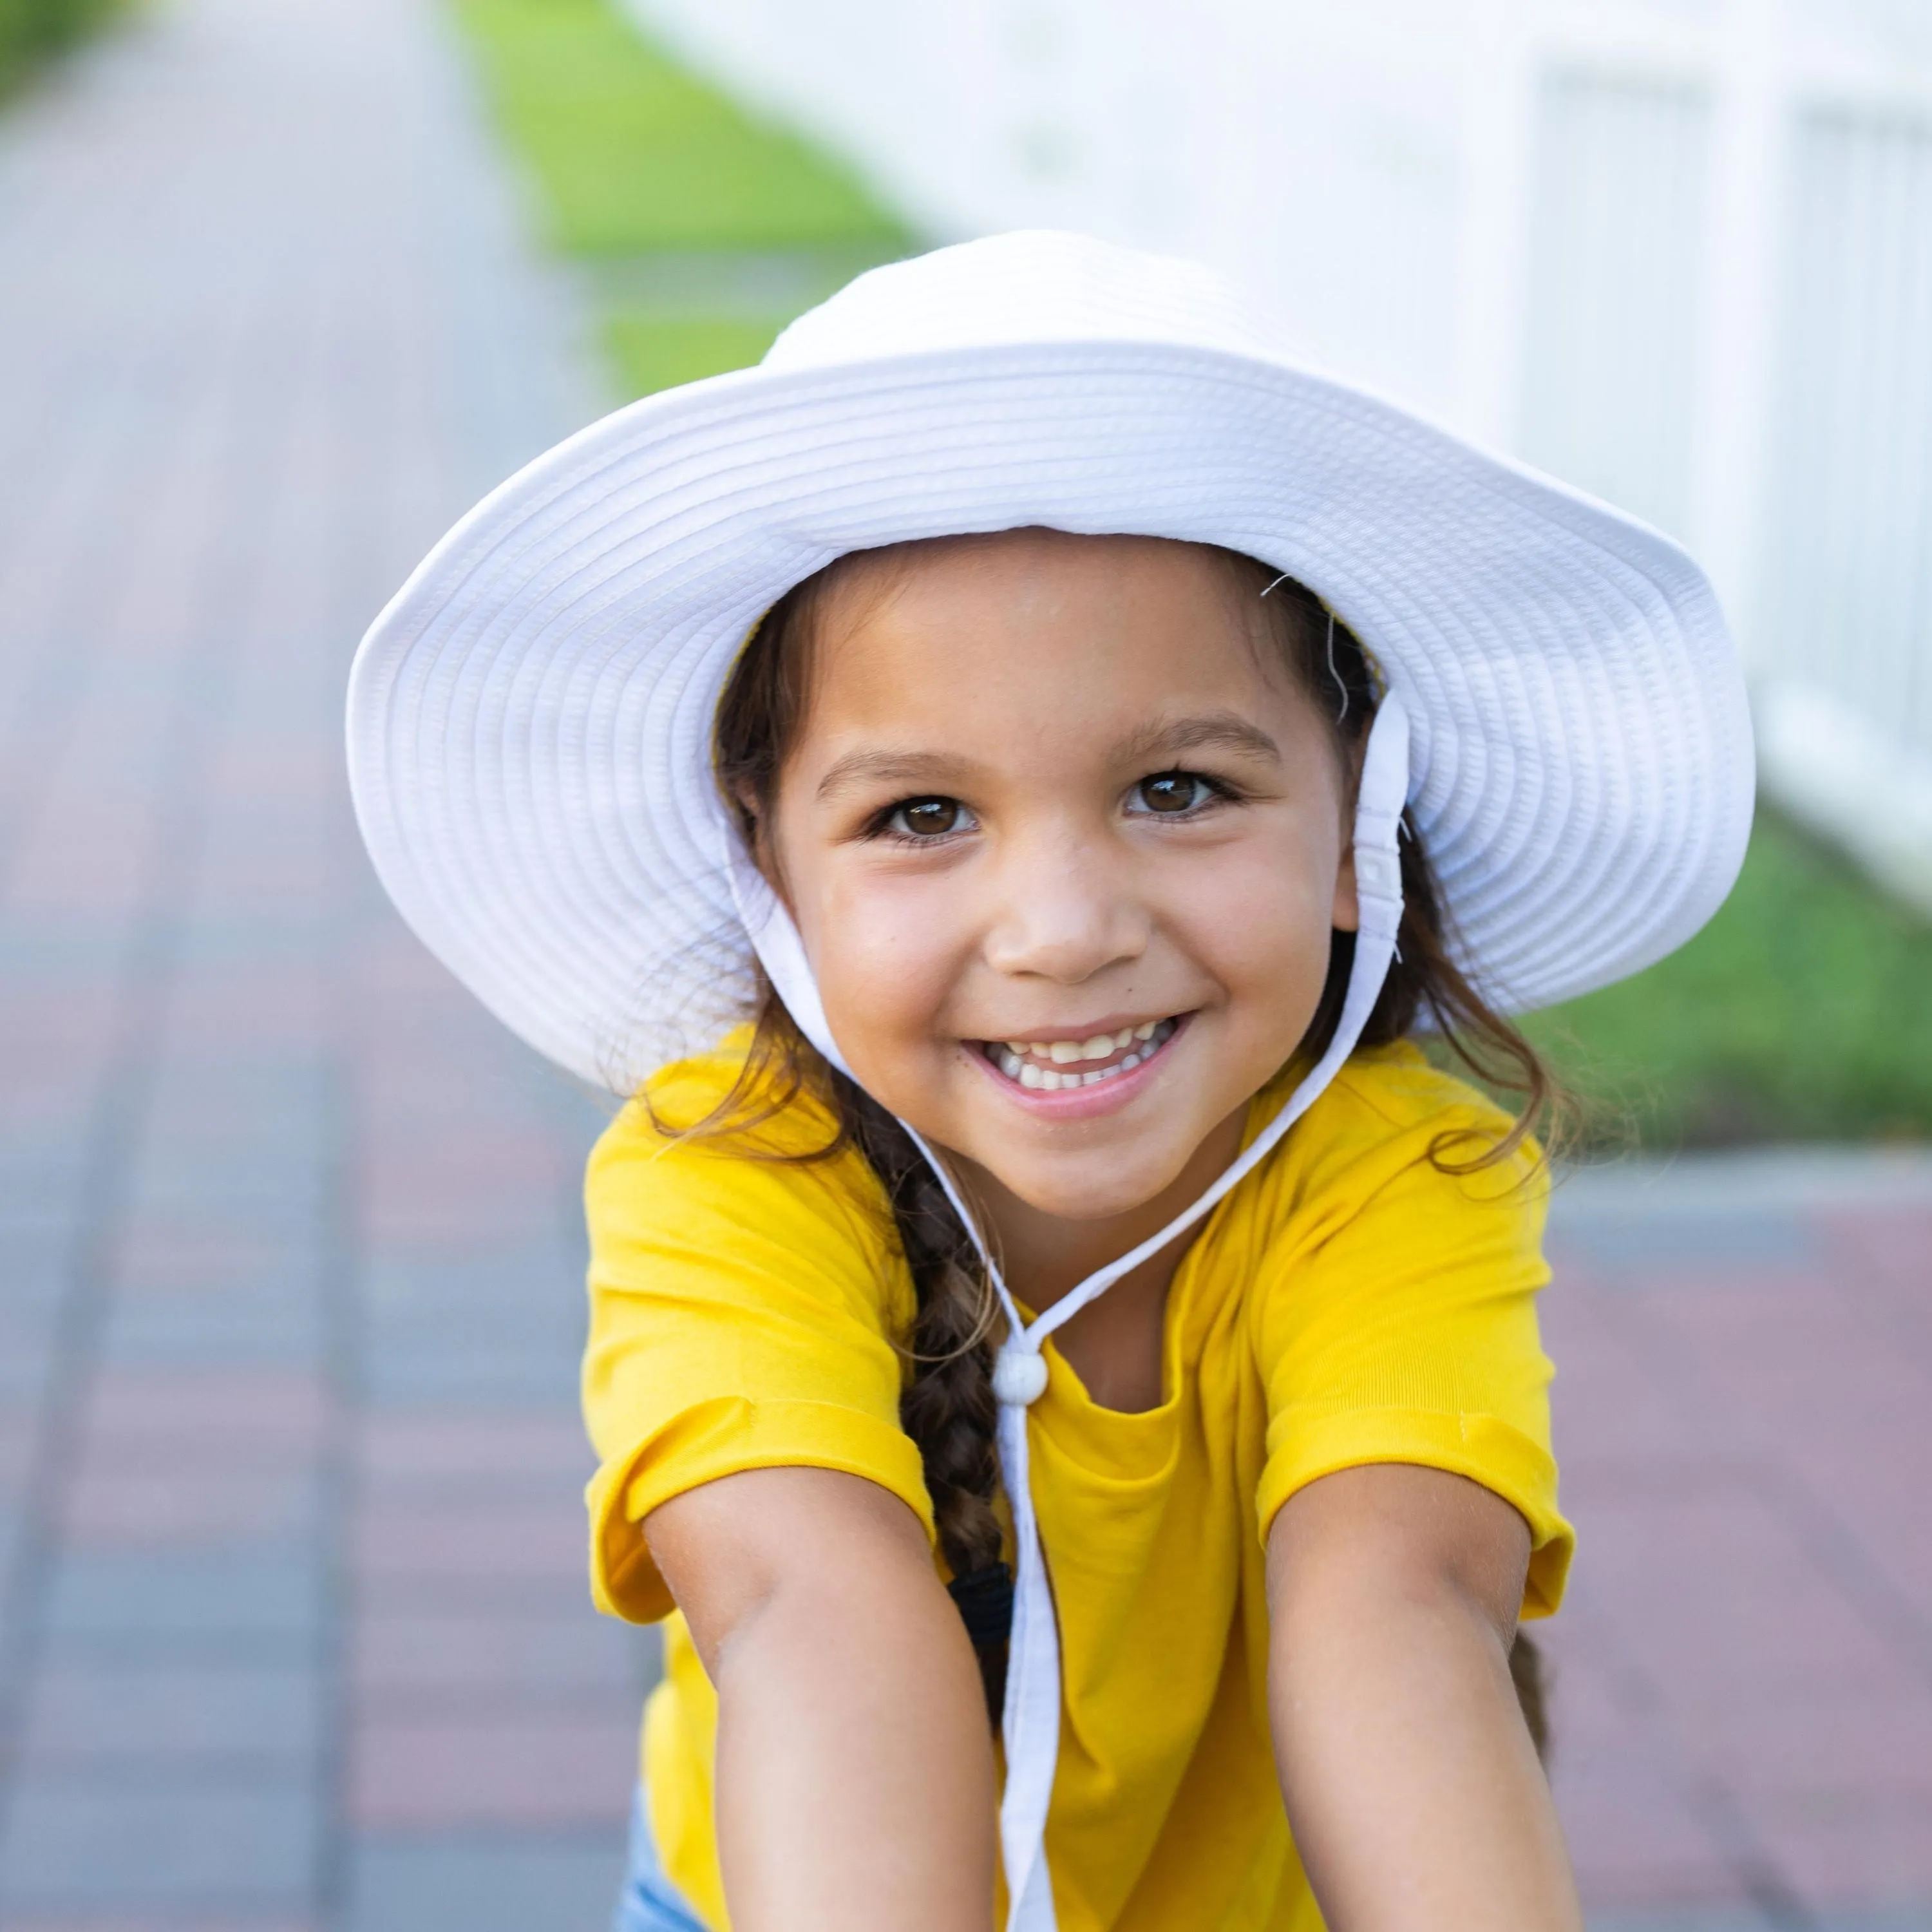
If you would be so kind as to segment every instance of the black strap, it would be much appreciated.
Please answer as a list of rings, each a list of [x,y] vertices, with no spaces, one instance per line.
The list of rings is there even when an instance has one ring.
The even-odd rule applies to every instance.
[[[1001,1561],[976,1570],[949,1583],[948,1589],[960,1611],[970,1639],[976,1648],[1005,1643],[1010,1636],[1013,1611],[1013,1578],[1010,1566]]]

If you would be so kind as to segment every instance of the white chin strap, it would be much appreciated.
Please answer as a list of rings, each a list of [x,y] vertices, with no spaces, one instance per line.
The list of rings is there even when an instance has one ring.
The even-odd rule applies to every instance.
[[[1322,1092],[1354,1049],[1379,996],[1394,954],[1402,909],[1398,838],[1409,781],[1409,721],[1393,694],[1384,696],[1370,734],[1360,785],[1352,844],[1360,919],[1350,979],[1334,1034],[1322,1057],[1255,1141],[1198,1200],[1160,1232],[1085,1280],[1030,1324],[1024,1323],[998,1265],[946,1166],[916,1132],[911,1133],[974,1240],[1006,1318],[1008,1334],[994,1365],[1000,1472],[1012,1515],[1018,1562],[1002,1729],[1008,1770],[1000,1819],[1003,1860],[1010,1900],[1007,1932],[1055,1932],[1056,1921],[1043,1841],[1056,1766],[1060,1713],[1060,1651],[1052,1592],[1030,1490],[1028,1408],[1046,1389],[1048,1372],[1040,1350],[1046,1338],[1110,1287],[1198,1222],[1268,1155]],[[817,988],[794,922],[746,857],[738,857],[732,878],[740,910],[765,972],[802,1034],[835,1066],[850,1073],[830,1035]]]

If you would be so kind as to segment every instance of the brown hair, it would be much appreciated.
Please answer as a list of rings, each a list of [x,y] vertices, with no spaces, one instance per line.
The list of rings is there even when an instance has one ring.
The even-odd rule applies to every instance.
[[[910,1366],[901,1418],[921,1454],[942,1552],[981,1664],[989,1710],[996,1718],[1002,1704],[1012,1588],[994,1504],[998,1480],[991,1366],[998,1311],[976,1249],[931,1169],[896,1118],[814,1052],[768,986],[764,987],[748,1057],[730,1094],[703,1120],[674,1132],[712,1136],[753,1129],[808,1092],[828,1105],[837,1126],[824,1146],[790,1158],[817,1160],[856,1148],[880,1180],[916,1290],[916,1318],[902,1346]],[[1439,1136],[1430,1156],[1444,1172],[1466,1174],[1504,1162],[1561,1104],[1561,1094],[1530,1043],[1486,1001],[1451,958],[1442,902],[1422,844],[1406,818],[1400,857],[1404,904],[1396,957],[1360,1039],[1366,1047],[1390,1043],[1426,1025],[1447,1052],[1488,1088],[1521,1097],[1521,1112],[1504,1132],[1486,1140],[1463,1130]],[[986,540],[939,538],[843,556],[790,591],[766,615],[746,648],[719,702],[716,730],[716,769],[721,788],[754,849],[806,712],[818,618],[827,594],[860,560],[906,559],[934,544]],[[1371,660],[1358,639],[1307,588],[1245,554],[1222,550],[1217,555],[1270,650],[1330,722],[1338,753],[1352,771],[1380,696]],[[1299,1054],[1318,1057],[1338,1024],[1354,956],[1354,935],[1336,931],[1323,992]],[[1544,1745],[1540,1670],[1534,1653],[1520,1636],[1511,1669],[1538,1750]]]

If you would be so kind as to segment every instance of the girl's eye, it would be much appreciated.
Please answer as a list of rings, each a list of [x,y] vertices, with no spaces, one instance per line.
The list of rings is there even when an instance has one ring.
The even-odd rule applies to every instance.
[[[971,823],[970,815],[957,800],[935,796],[908,800],[892,809],[886,820],[887,829],[902,836],[917,838],[937,838],[968,827]]]
[[[1197,774],[1180,772],[1159,773],[1139,781],[1130,796],[1130,809],[1163,815],[1178,815],[1196,809],[1219,795],[1209,781]]]

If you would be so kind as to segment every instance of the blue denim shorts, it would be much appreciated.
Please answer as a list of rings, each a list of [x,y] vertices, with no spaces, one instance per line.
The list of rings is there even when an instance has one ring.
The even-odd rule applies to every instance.
[[[644,1790],[640,1786],[634,1798],[630,1832],[628,1869],[624,1888],[612,1932],[707,1932],[707,1928],[668,1880],[662,1870],[648,1817]]]

